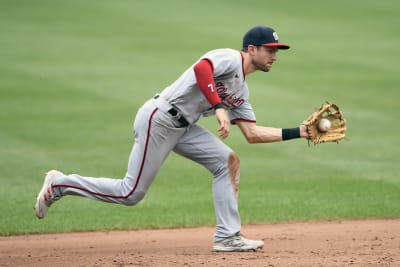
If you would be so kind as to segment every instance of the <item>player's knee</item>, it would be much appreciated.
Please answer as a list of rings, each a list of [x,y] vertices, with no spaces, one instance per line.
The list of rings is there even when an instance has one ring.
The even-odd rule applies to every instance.
[[[230,170],[231,168],[234,169],[239,169],[240,167],[240,159],[237,153],[233,152],[231,152],[229,156],[228,163]]]
[[[144,198],[145,194],[145,192],[143,191],[138,191],[134,193],[130,196],[130,197],[126,199],[125,205],[129,206],[133,206],[137,204]]]
[[[239,168],[240,164],[240,160],[238,155],[234,152],[230,151],[228,155],[224,155],[220,157],[217,158],[214,163],[208,166],[209,171],[213,174],[214,178],[223,177],[228,177],[229,174],[236,173]]]

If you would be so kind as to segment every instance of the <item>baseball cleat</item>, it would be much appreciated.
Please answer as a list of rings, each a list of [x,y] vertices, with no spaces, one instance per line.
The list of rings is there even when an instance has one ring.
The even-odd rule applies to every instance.
[[[247,239],[240,235],[240,233],[238,233],[234,235],[234,236],[226,238],[222,240],[214,242],[214,248],[213,246],[214,251],[219,252],[242,252],[255,251],[262,248],[264,244],[265,243],[261,240],[251,240]]]
[[[55,196],[54,191],[52,187],[53,185],[53,177],[56,175],[62,175],[62,173],[58,171],[54,170],[50,170],[52,171],[47,172],[46,176],[45,176],[43,185],[37,197],[35,207],[35,212],[36,216],[40,219],[43,219],[46,215],[47,212],[49,208],[55,201],[59,199],[60,198]]]

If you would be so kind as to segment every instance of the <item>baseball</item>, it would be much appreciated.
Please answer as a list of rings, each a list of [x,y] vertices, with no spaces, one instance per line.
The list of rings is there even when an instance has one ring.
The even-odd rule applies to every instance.
[[[328,131],[331,126],[331,124],[330,120],[326,119],[327,118],[323,118],[319,121],[318,125],[318,129],[322,132],[324,132]]]

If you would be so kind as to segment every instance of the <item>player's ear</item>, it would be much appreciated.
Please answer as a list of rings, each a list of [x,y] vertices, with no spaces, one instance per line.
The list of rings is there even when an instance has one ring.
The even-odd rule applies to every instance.
[[[257,49],[257,47],[253,45],[248,45],[247,50],[247,51],[250,55],[254,55],[254,54]]]

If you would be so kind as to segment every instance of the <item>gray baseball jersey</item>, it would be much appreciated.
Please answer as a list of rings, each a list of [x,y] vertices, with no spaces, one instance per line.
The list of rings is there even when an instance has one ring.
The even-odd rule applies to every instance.
[[[242,63],[242,57],[240,52],[232,49],[219,49],[208,52],[198,60],[207,59],[212,63],[214,71],[214,78],[218,94],[227,110],[231,120],[241,119],[251,121],[255,121],[255,116],[252,108],[248,100],[249,96],[249,92],[243,72]],[[193,68],[196,63],[188,69],[171,85],[162,92],[161,96],[170,103],[175,106],[190,123],[196,122],[202,115],[209,115],[213,114],[213,110],[211,106],[203,95],[197,84]]]
[[[135,142],[130,155],[126,174],[123,179],[85,177],[77,174],[55,176],[53,186],[56,196],[74,195],[83,196],[102,201],[130,205],[135,205],[143,198],[162,164],[170,152],[173,151],[202,165],[213,174],[213,195],[217,224],[215,236],[216,241],[231,236],[240,231],[240,221],[237,201],[232,183],[232,178],[228,167],[228,160],[233,151],[218,138],[195,122],[203,115],[209,115],[213,113],[211,106],[198,87],[192,65],[173,83],[161,92],[160,96],[149,100],[139,109],[134,122],[134,130]],[[232,121],[238,120],[255,121],[255,117],[252,107],[248,101],[249,93],[243,72],[241,52],[230,49],[217,49],[204,55],[198,60],[207,59],[213,64],[214,77],[218,93]]]

